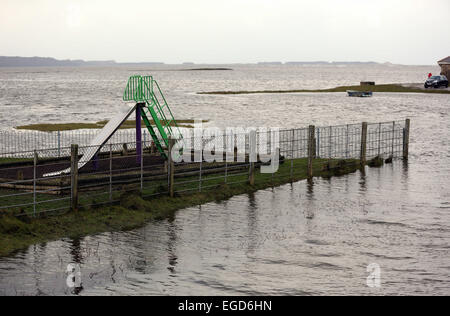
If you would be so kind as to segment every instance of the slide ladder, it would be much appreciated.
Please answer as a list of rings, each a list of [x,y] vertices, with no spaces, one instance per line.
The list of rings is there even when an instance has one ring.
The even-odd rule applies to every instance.
[[[123,96],[123,101],[134,101],[141,106],[141,116],[158,150],[163,157],[167,158],[164,148],[169,148],[169,138],[181,139],[182,135],[165,98],[157,82],[153,78],[152,76],[144,76],[136,75],[130,77]],[[158,137],[157,131],[158,132],[160,137]],[[154,124],[153,126],[151,120],[152,120]]]

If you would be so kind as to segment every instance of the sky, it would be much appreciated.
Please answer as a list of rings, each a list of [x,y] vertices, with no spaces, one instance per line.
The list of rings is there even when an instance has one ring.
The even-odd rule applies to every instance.
[[[450,0],[297,0],[76,0],[0,0],[0,56],[30,56],[53,57],[60,59],[115,60],[119,62],[212,63],[246,63],[280,61],[371,61],[403,64],[430,65],[441,59],[450,55]]]

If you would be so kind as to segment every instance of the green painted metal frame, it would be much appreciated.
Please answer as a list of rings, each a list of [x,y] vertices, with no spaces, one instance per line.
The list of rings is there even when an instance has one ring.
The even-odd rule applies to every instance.
[[[169,137],[177,136],[182,139],[182,135],[179,129],[178,125],[162,92],[158,83],[154,80],[152,76],[146,76],[134,75],[129,78],[123,97],[123,101],[134,101],[137,103],[144,103],[147,105],[141,108],[141,114],[144,122],[148,130],[154,141],[157,148],[161,155],[167,158],[163,145],[167,148],[169,147]],[[158,138],[156,131],[150,122],[149,116],[153,119],[156,128],[162,138]],[[160,95],[159,99],[155,91]],[[178,135],[174,134],[178,131]]]

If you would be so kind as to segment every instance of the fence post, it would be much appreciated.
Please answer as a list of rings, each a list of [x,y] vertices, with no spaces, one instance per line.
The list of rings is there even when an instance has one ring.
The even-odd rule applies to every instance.
[[[327,158],[331,159],[332,157],[332,144],[333,130],[331,125],[329,128],[329,157]]]
[[[360,163],[362,167],[365,166],[366,162],[367,146],[367,140],[368,124],[367,122],[363,122],[362,124],[361,139],[361,146],[360,159]]]
[[[202,165],[203,157],[203,153],[201,153],[200,161],[199,172],[199,192],[203,191],[202,190]],[[203,137],[202,139],[202,144],[203,142]]]
[[[75,212],[78,208],[78,145],[72,143],[71,148],[71,210]]]
[[[394,154],[395,142],[395,121],[393,121],[392,137],[392,143],[391,154],[391,158],[394,158]]]
[[[405,123],[404,134],[404,138],[403,136],[404,141],[403,148],[403,158],[404,160],[408,160],[409,156],[409,151],[410,125],[410,119],[406,119]]]
[[[36,216],[36,201],[37,203],[36,194],[36,187],[37,169],[38,155],[35,149],[34,151],[34,159],[33,178],[33,214],[35,218]]]
[[[172,156],[172,150],[175,143],[175,140],[170,137],[168,143],[169,143],[168,152],[168,165],[169,193],[170,197],[174,197],[174,164]]]
[[[110,144],[110,149],[109,156],[110,160],[109,165],[109,198],[110,204],[112,201],[112,173],[113,161],[112,148],[112,144]]]
[[[349,156],[349,126],[347,123],[346,130],[346,152],[345,157],[348,158]]]
[[[291,183],[293,180],[293,171],[294,167],[293,163],[294,155],[294,143],[295,135],[295,131],[293,128],[292,132],[291,147],[291,160],[290,171],[290,175]]]
[[[228,140],[228,136],[225,130],[224,135],[224,152],[225,164],[225,168],[224,183],[227,184],[228,170],[228,148],[227,144]]]
[[[317,153],[316,157],[319,158],[320,158],[320,128],[321,127],[317,128]]]
[[[314,151],[314,145],[315,139],[314,141],[315,133],[315,126],[311,125],[309,126],[308,139],[308,167],[307,165],[308,170],[307,171],[308,179],[312,179],[313,175],[313,162],[315,154]]]
[[[378,157],[382,156],[381,155],[381,146],[382,130],[382,125],[383,124],[379,123],[379,127],[378,140]]]
[[[60,131],[57,131],[57,135],[58,147],[58,158],[62,157],[61,156],[61,136]]]
[[[316,159],[317,157],[317,150],[316,148],[317,144],[317,140],[315,135],[314,134],[313,141],[313,158]]]
[[[254,185],[255,167],[255,160],[257,160],[256,144],[257,142],[257,135],[255,130],[251,130],[249,134],[249,179],[248,181],[250,185]]]

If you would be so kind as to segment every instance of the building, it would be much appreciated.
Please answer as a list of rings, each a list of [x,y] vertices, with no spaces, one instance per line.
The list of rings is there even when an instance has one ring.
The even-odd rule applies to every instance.
[[[441,68],[441,75],[445,75],[448,78],[450,78],[450,56],[438,61],[438,63]]]

